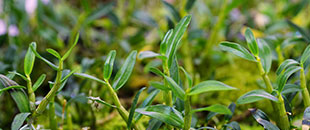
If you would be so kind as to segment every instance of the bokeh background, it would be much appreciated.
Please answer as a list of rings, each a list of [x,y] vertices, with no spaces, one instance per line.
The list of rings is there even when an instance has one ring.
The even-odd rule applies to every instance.
[[[112,75],[114,75],[130,51],[135,50],[141,51],[150,50],[158,52],[160,42],[164,34],[171,28],[183,17],[188,14],[192,14],[192,20],[186,33],[181,41],[182,45],[178,52],[179,64],[185,67],[194,77],[196,83],[208,79],[215,79],[240,89],[238,91],[203,94],[192,99],[194,109],[216,103],[227,105],[237,100],[239,96],[251,90],[260,88],[262,84],[259,73],[255,64],[221,51],[218,47],[219,42],[224,40],[238,42],[245,46],[244,32],[247,27],[252,27],[255,37],[265,39],[273,50],[273,63],[272,70],[275,70],[284,58],[295,58],[299,56],[309,41],[289,41],[285,39],[300,38],[302,34],[289,23],[297,25],[306,31],[310,31],[310,13],[309,0],[179,0],[40,0],[0,0],[0,74],[6,74],[10,71],[23,72],[23,59],[29,44],[33,41],[37,43],[39,53],[48,59],[55,61],[57,60],[46,52],[45,48],[52,48],[63,54],[73,43],[75,33],[80,32],[80,38],[77,46],[65,64],[65,68],[71,69],[78,68],[83,72],[102,78],[103,63],[108,52],[113,49],[117,51],[116,65]],[[104,87],[94,82],[71,77],[62,92],[58,94],[56,101],[56,109],[61,121],[62,106],[64,99],[73,101],[69,107],[72,117],[74,129],[88,128],[93,129],[125,129],[126,125],[115,111],[107,107],[91,105],[88,101],[81,97],[89,95],[98,96],[110,103],[109,96]],[[161,79],[148,71],[149,67],[161,65],[159,60],[138,60],[129,82],[119,92],[119,97],[126,108],[130,108],[132,98],[139,89],[148,85],[148,81]],[[243,129],[263,129],[254,120],[248,112],[248,108],[260,108],[272,117],[271,106],[263,101],[246,105],[238,105],[232,120],[238,121]],[[13,100],[8,93],[0,95],[0,128],[9,129],[12,121],[18,110]],[[32,78],[36,79],[43,73],[47,74],[47,79],[35,94],[42,98],[49,91],[48,82],[53,80],[56,74],[53,70],[42,61],[36,60]],[[223,124],[220,117],[215,117],[209,120],[207,116],[208,112],[202,112],[197,115],[199,124],[213,126],[217,124]],[[302,116],[302,109],[298,109],[298,105],[302,105],[300,96],[294,97],[294,115],[300,119],[295,121],[298,125]],[[41,116],[37,123],[48,126],[46,117]],[[163,102],[162,96],[157,96],[154,104]],[[22,79],[14,78],[20,84],[25,84]],[[270,75],[275,82],[275,75],[272,71]],[[145,117],[143,119],[146,125],[149,118]],[[147,96],[146,92],[140,99]],[[282,60],[279,53],[283,54]]]

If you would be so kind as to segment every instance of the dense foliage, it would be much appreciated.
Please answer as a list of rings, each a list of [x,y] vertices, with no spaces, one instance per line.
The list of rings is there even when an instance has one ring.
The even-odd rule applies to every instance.
[[[218,0],[214,1],[200,0],[120,0],[116,1],[108,0],[51,1],[47,0],[0,0],[0,105],[0,130],[5,129],[69,129],[133,129],[137,130],[178,129],[202,129],[225,130],[256,129],[279,130],[301,129],[305,130],[310,128],[310,98],[309,93],[310,85],[310,44],[310,16],[310,2],[306,0],[249,1],[243,0]]]

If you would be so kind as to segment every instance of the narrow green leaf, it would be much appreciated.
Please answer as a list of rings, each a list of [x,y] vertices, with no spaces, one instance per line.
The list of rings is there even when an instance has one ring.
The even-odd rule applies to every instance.
[[[262,64],[264,69],[266,73],[269,73],[271,67],[272,61],[272,55],[271,50],[269,46],[266,41],[265,41],[262,39],[258,39],[257,41],[259,48],[259,56],[261,59]]]
[[[176,10],[174,6],[167,2],[163,0],[162,1],[163,3],[166,8],[172,15],[176,21],[178,21],[182,18],[181,17],[180,13]]]
[[[33,51],[36,57],[40,59],[46,63],[55,70],[58,70],[58,66],[55,65],[46,59],[41,56],[36,50],[34,45],[30,45],[31,50]]]
[[[137,51],[132,51],[126,59],[121,68],[117,73],[113,81],[113,85],[112,86],[116,91],[120,89],[125,84],[129,78],[133,70],[135,63],[136,59]]]
[[[54,56],[59,59],[61,59],[61,56],[56,50],[49,48],[45,50]]]
[[[63,61],[67,58],[68,58],[71,53],[73,49],[76,45],[78,43],[79,37],[80,34],[78,33],[77,32],[74,43],[73,44],[70,48],[64,55],[61,59]]]
[[[167,76],[165,76],[165,78],[169,84],[170,88],[175,95],[176,93],[176,96],[182,100],[184,100],[185,94],[184,90],[171,78]]]
[[[151,104],[156,96],[157,96],[160,91],[161,90],[155,90],[151,92],[146,99],[145,98],[141,104],[140,104],[139,108],[143,108],[147,106],[151,105]],[[136,112],[134,115],[134,118],[136,122],[142,117],[142,114]]]
[[[21,88],[26,89],[26,87],[18,85],[13,85],[15,86],[11,86],[1,89],[0,88],[0,93],[5,92],[3,91],[7,91],[11,89],[17,88]]]
[[[25,92],[20,89],[12,89],[12,91],[10,91],[10,94],[13,99],[17,105],[17,106],[21,113],[22,112],[29,112],[30,110],[28,98],[28,96],[26,96]],[[3,89],[4,89],[11,86],[17,86],[18,84],[16,82],[1,74],[0,75],[0,88]]]
[[[193,83],[191,75],[182,67],[179,67],[179,69],[181,69],[184,73],[186,77],[186,78],[188,81],[188,86],[191,87],[192,85],[192,81]]]
[[[28,81],[28,79],[23,75],[15,71],[8,72],[11,74],[15,74],[22,78],[26,81]]]
[[[188,12],[191,10],[196,0],[187,0],[185,7],[185,10]]]
[[[221,91],[232,90],[236,90],[236,88],[229,86],[221,82],[213,80],[206,80],[208,81],[204,81],[193,87],[191,89],[188,95],[194,95],[206,92],[213,91]]]
[[[298,31],[309,44],[310,41],[310,34],[305,30],[298,26],[292,22],[288,20],[289,21],[287,21],[289,25]]]
[[[65,81],[77,71],[77,69],[76,69],[72,71],[68,70],[69,73],[65,74],[67,75],[62,75],[61,83],[65,82]]]
[[[131,106],[129,115],[127,123],[127,128],[130,130],[131,128],[131,126],[135,112],[136,106],[138,102],[139,97],[141,93],[145,88],[145,87],[141,89],[140,89],[136,95],[135,96]]]
[[[90,100],[95,101],[104,105],[114,108],[116,108],[116,106],[110,104],[102,100],[98,97],[86,97]]]
[[[44,81],[46,77],[45,73],[44,75],[43,73],[37,80],[34,84],[33,87],[33,91],[35,91],[41,86]]]
[[[310,45],[308,45],[304,51],[301,57],[301,59],[300,63],[302,64],[306,63],[304,62],[309,58],[310,54]]]
[[[166,87],[163,83],[156,81],[151,81],[149,82],[150,86],[151,86],[160,90],[167,91],[171,90],[167,85]]]
[[[260,124],[265,128],[263,129],[270,130],[280,130],[279,128],[270,122],[266,114],[260,110],[252,109],[254,110],[250,110],[253,116],[259,124]]]
[[[245,37],[250,51],[251,51],[254,56],[258,56],[259,54],[259,50],[256,40],[256,38],[255,38],[253,33],[250,28],[247,28],[245,32]]]
[[[136,112],[140,113],[144,115],[149,116],[153,118],[157,119],[165,123],[179,128],[183,128],[184,124],[184,121],[181,113],[175,109],[171,107],[159,104],[160,105],[156,105],[148,106],[144,108],[140,108],[136,109]]]
[[[32,52],[30,47],[29,47],[24,59],[24,71],[25,75],[30,75],[32,71],[34,65],[35,59],[35,54]],[[36,48],[36,44],[37,43],[33,42],[30,44],[31,47],[32,45],[35,50]]]
[[[277,77],[276,81],[278,85],[278,88],[277,88],[279,92],[282,92],[283,89],[285,84],[286,84],[287,81],[290,76],[294,73],[301,69],[301,67],[297,66],[292,66],[288,68],[285,72],[281,74]]]
[[[161,126],[163,123],[161,121],[154,118],[151,118],[148,123],[148,126],[146,130],[158,130]]]
[[[283,61],[276,71],[277,76],[278,75],[281,74],[282,71],[292,66],[296,66],[300,64],[296,61],[292,59],[288,59],[284,61]]]
[[[263,90],[254,90],[252,91],[251,91],[247,93],[240,97],[239,98],[237,101],[237,104],[246,104],[258,101],[264,99],[268,99],[273,101],[278,102],[278,99],[272,95],[268,93]]]
[[[167,47],[168,41],[172,35],[173,33],[173,29],[170,29],[165,35],[163,39],[160,44],[160,53],[161,55],[165,55],[166,51],[167,51]]]
[[[221,42],[220,45],[220,47],[222,50],[230,52],[240,57],[250,61],[256,61],[255,57],[246,49],[240,45],[236,43],[228,42],[224,41],[226,42]]]
[[[299,85],[291,84],[286,84],[283,89],[281,93],[282,94],[287,94],[297,92],[301,92],[302,90]]]
[[[164,77],[164,73],[157,68],[153,67],[152,67],[149,69],[150,71],[151,72],[159,76],[160,76]]]
[[[232,113],[228,107],[220,104],[215,104],[207,107],[195,109],[192,111],[193,113],[196,112],[206,111],[215,112],[220,114],[224,114],[231,115]]]
[[[116,52],[117,51],[113,50],[111,51],[110,51],[105,62],[104,67],[104,78],[105,80],[109,80],[111,76],[113,70],[114,62],[116,54]]]
[[[74,73],[74,77],[75,76],[88,79],[96,81],[102,84],[107,85],[107,83],[106,82],[95,77],[84,73]]]
[[[12,130],[19,130],[19,129],[23,124],[26,119],[31,113],[20,113],[15,116],[13,121],[11,127]]]
[[[152,51],[143,51],[139,53],[138,58],[141,59],[152,58],[156,57],[161,56],[161,55]]]
[[[183,35],[191,20],[191,15],[188,15],[186,16],[180,20],[180,21],[176,26],[171,36],[168,40],[167,46],[166,57],[168,57],[168,63],[169,69],[172,64],[173,60],[173,59],[176,53],[176,51],[179,46],[180,41]]]

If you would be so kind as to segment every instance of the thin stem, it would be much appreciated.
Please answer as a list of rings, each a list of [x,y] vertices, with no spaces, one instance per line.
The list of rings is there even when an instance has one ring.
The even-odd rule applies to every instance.
[[[55,102],[54,104],[55,97],[52,97],[50,102],[49,103],[49,117],[50,129],[53,130],[57,130],[58,128],[58,126],[55,113]]]
[[[310,98],[306,83],[306,79],[304,71],[303,64],[301,64],[300,77],[300,85],[302,90],[302,94],[304,103],[305,108],[306,107],[310,106]]]
[[[165,104],[169,106],[170,106],[174,105],[172,103],[172,94],[169,90],[168,92],[165,92],[164,95]],[[164,60],[163,63],[164,74],[169,77],[170,75],[170,73],[167,60]],[[167,86],[168,86],[168,82],[165,80],[164,81],[164,85]]]
[[[106,79],[108,90],[110,93],[111,94],[114,105],[117,107],[117,110],[125,122],[127,123],[129,114],[127,110],[122,106],[120,101],[116,93],[113,88],[107,80]],[[142,130],[143,128],[144,127],[140,124],[138,123],[134,123],[136,124],[133,124],[134,129],[138,130]]]
[[[284,101],[280,93],[279,92],[278,97],[279,103],[273,102],[271,102],[274,110],[276,112],[278,112],[276,123],[278,127],[282,130],[288,130],[290,126],[290,121],[289,123],[288,116],[286,114],[286,110],[285,108]],[[267,74],[264,70],[262,65],[261,60],[258,56],[256,56],[257,64],[258,67],[261,75],[263,79],[266,86],[266,91],[271,94],[273,89],[271,82]]]
[[[32,111],[36,110],[35,109],[35,94],[33,90],[32,85],[31,79],[29,75],[26,75],[27,79],[27,89],[29,97],[30,109]]]
[[[37,116],[38,114],[42,114],[46,108],[48,104],[52,99],[55,95],[59,88],[61,84],[61,78],[63,66],[63,62],[61,59],[59,62],[59,67],[57,73],[55,82],[52,88],[49,92],[43,99],[37,108],[33,115],[33,116]]]

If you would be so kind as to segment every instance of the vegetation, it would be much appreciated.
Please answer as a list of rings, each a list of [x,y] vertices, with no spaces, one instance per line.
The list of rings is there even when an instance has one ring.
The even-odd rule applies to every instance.
[[[221,130],[262,129],[273,130],[310,129],[310,108],[309,84],[310,78],[309,68],[310,62],[310,37],[309,0],[285,1],[248,1],[230,0],[208,1],[196,0],[128,1],[124,0],[114,1],[80,1],[14,0],[12,1],[0,1],[0,101],[0,130],[5,129],[50,129],[54,130],[61,129],[93,129],[176,130],[204,129]]]

